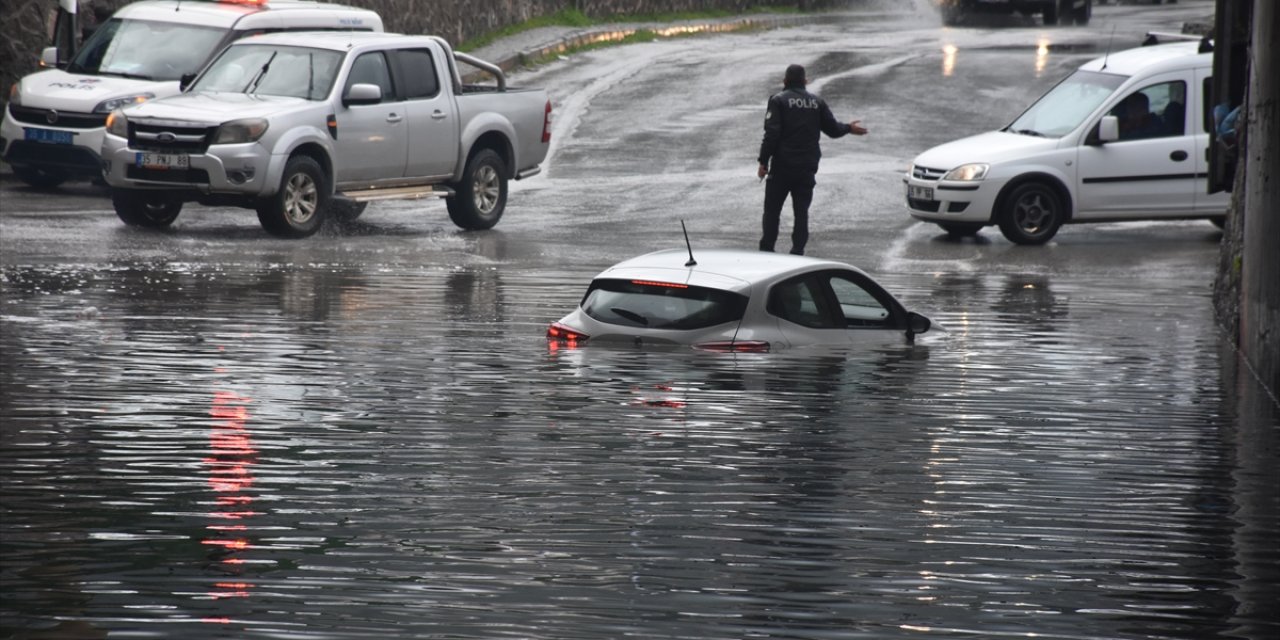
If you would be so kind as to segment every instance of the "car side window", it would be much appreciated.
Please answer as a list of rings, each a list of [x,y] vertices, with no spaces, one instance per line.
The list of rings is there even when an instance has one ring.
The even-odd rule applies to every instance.
[[[1178,136],[1184,135],[1186,128],[1186,83],[1182,81],[1171,81],[1147,86],[1128,95],[1109,112],[1119,118],[1119,141]]]
[[[406,99],[427,98],[437,95],[439,91],[439,81],[430,51],[423,49],[413,49],[409,50],[401,50],[396,53],[398,64],[398,78],[403,88],[403,94]]]
[[[847,327],[852,328],[882,328],[889,324],[891,312],[870,292],[849,278],[839,275],[833,275],[829,282]]]
[[[821,279],[813,277],[794,279],[775,285],[771,291],[766,308],[769,313],[790,322],[812,328],[838,328],[830,314],[826,312]]]
[[[382,52],[371,52],[360,55],[353,63],[344,91],[348,90],[355,84],[374,84],[381,88],[384,101],[395,99],[394,89],[385,57]]]

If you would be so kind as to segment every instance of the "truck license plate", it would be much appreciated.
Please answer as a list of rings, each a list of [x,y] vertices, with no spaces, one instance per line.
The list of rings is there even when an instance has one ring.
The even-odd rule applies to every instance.
[[[136,166],[149,169],[159,169],[163,170],[172,169],[189,169],[190,165],[190,159],[188,154],[181,154],[142,153],[136,153]]]
[[[64,131],[36,128],[24,128],[24,139],[28,141],[56,144],[73,144],[74,133],[69,131]]]
[[[930,201],[934,199],[934,192],[933,188],[908,185],[908,197],[913,199],[928,200]]]

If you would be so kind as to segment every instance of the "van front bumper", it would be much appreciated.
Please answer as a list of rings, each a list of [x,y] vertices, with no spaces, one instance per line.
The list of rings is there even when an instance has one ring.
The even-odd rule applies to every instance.
[[[922,172],[912,170],[903,177],[905,198],[909,214],[916,219],[931,222],[960,222],[990,224],[993,220],[993,211],[999,187],[988,180],[967,182],[947,181],[918,177],[914,174]]]

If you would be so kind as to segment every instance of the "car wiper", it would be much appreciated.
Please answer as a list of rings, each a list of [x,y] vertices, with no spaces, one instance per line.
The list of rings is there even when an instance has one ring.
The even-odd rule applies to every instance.
[[[265,76],[269,69],[272,62],[278,53],[278,51],[273,51],[272,54],[246,86],[242,89],[242,93],[253,94],[256,90],[258,85]]]
[[[1032,136],[1039,137],[1049,137],[1045,134],[1032,129],[1019,129],[1011,131],[1014,133]]]
[[[648,326],[649,322],[646,317],[638,313],[623,308],[615,307],[611,307],[610,311],[620,316],[644,326]]]
[[[132,79],[153,80],[153,76],[142,74],[114,71],[100,71],[100,75],[105,75]]]

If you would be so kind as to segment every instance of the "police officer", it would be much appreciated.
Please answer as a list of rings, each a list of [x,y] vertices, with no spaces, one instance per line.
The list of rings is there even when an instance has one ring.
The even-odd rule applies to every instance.
[[[776,243],[782,206],[790,194],[794,216],[791,253],[802,255],[808,238],[808,211],[812,198],[820,156],[820,132],[836,139],[847,134],[864,135],[868,131],[855,120],[847,124],[837,122],[823,99],[806,90],[805,70],[801,65],[793,64],[787,67],[784,78],[784,89],[769,99],[764,125],[764,135],[759,155],[758,178],[767,178],[763,219],[763,234],[759,244],[760,250],[772,252]]]

